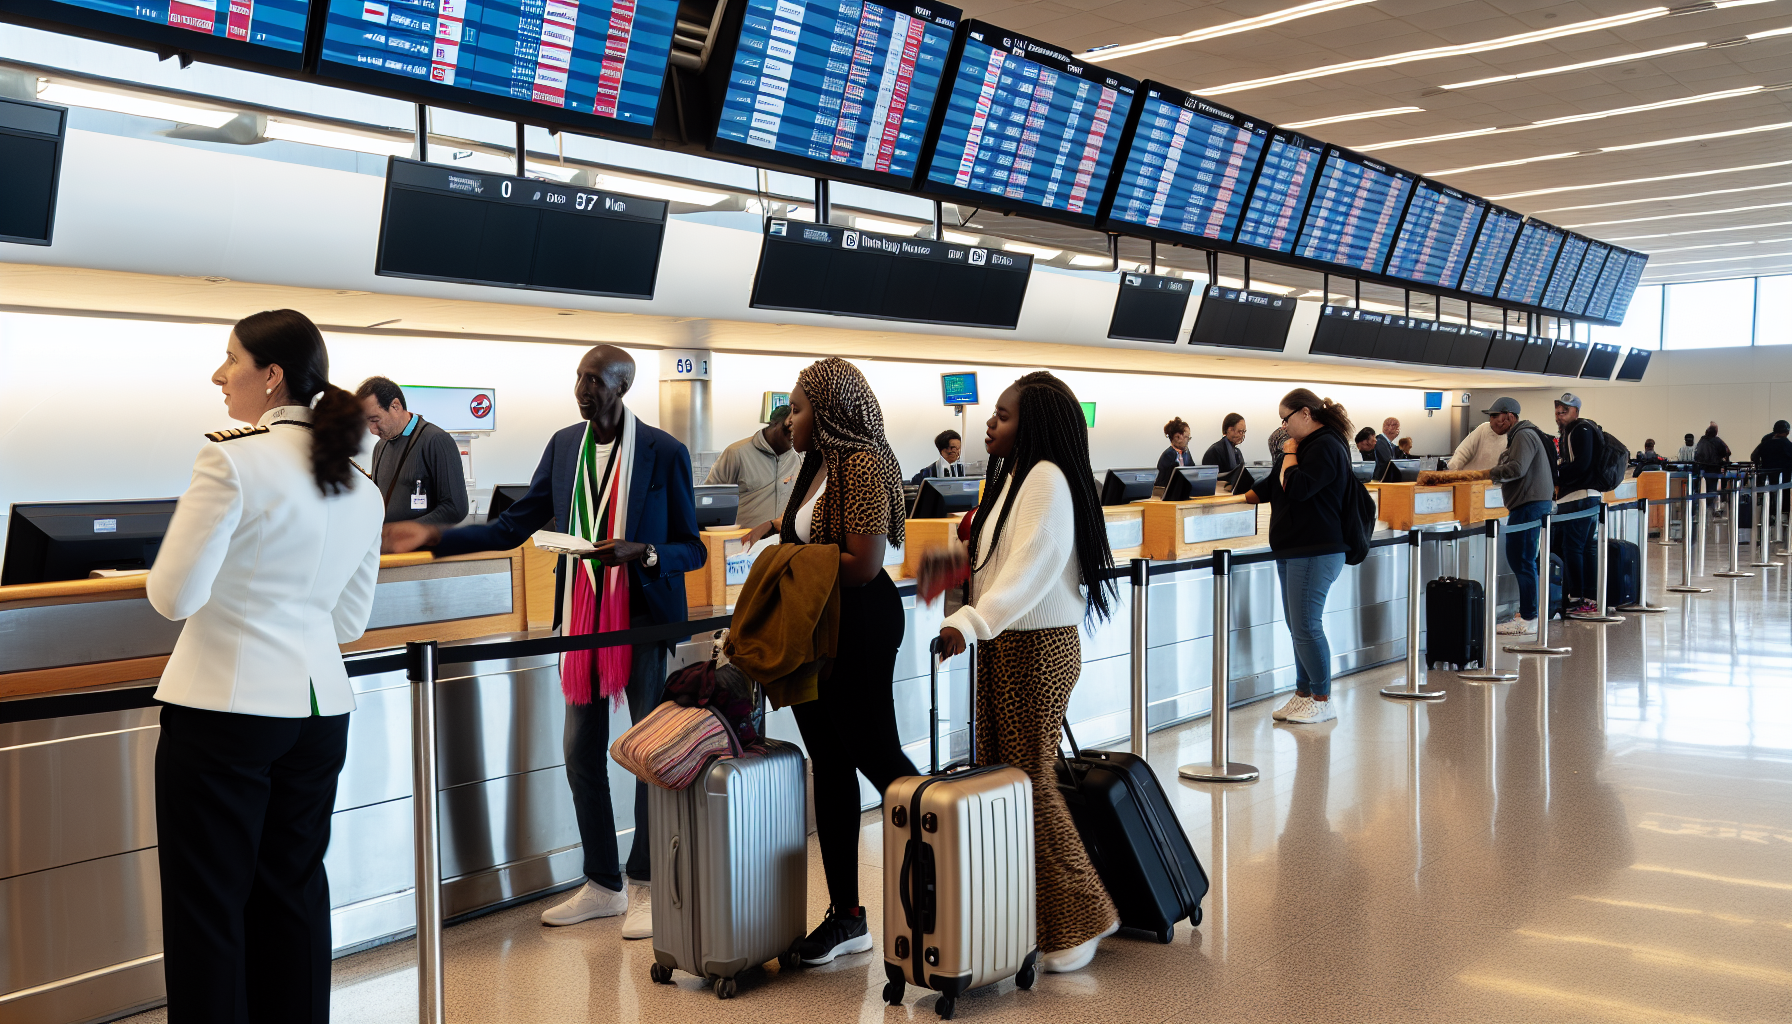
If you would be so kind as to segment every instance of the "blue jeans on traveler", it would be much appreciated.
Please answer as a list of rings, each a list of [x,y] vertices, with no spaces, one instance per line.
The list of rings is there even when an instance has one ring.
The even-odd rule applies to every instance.
[[[1332,655],[1323,627],[1323,614],[1329,590],[1340,574],[1345,564],[1345,553],[1278,559],[1276,565],[1281,587],[1285,620],[1291,633],[1296,661],[1296,690],[1302,696],[1330,697],[1332,671]]]
[[[1533,529],[1518,533],[1508,533],[1505,538],[1507,561],[1515,576],[1519,599],[1519,616],[1527,620],[1535,620],[1538,612],[1538,546],[1540,542],[1540,530]],[[1509,510],[1507,525],[1512,528],[1536,521],[1552,512],[1553,501],[1545,499],[1524,504]]]
[[[1559,528],[1562,535],[1561,554],[1563,561],[1563,586],[1565,598],[1598,601],[1597,588],[1597,517],[1589,517],[1562,524]],[[1598,495],[1560,503],[1557,507],[1557,515],[1580,511],[1596,506],[1600,501]]]

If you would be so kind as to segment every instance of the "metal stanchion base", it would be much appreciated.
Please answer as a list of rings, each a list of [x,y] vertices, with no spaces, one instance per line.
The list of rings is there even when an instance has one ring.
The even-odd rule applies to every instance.
[[[1563,617],[1571,621],[1598,624],[1606,624],[1619,623],[1625,621],[1622,616],[1608,615],[1567,615]]]
[[[1382,688],[1380,692],[1382,696],[1401,699],[1427,701],[1436,701],[1445,699],[1448,695],[1446,691],[1436,690],[1419,690],[1409,689],[1404,686],[1391,686]]]
[[[1178,768],[1178,776],[1191,781],[1206,782],[1228,782],[1251,781],[1259,777],[1259,770],[1254,766],[1241,763],[1230,762],[1222,766],[1207,764],[1189,764]]]
[[[1474,682],[1504,683],[1516,681],[1519,677],[1516,673],[1512,673],[1496,671],[1478,671],[1474,672],[1462,672],[1457,674],[1457,678],[1465,681]]]
[[[1712,592],[1710,588],[1680,585],[1664,587],[1665,592],[1675,593],[1694,594],[1702,594]]]
[[[1630,613],[1657,613],[1666,612],[1668,609],[1664,607],[1644,604],[1630,604],[1618,606],[1615,610]]]
[[[1777,561],[1756,561],[1747,564],[1753,567],[1782,567],[1785,563]]]
[[[1751,578],[1755,576],[1755,573],[1741,570],[1726,570],[1712,573],[1710,575],[1721,578]]]
[[[1572,648],[1564,647],[1554,647],[1530,645],[1514,645],[1502,647],[1504,652],[1524,655],[1565,656],[1572,653]]]

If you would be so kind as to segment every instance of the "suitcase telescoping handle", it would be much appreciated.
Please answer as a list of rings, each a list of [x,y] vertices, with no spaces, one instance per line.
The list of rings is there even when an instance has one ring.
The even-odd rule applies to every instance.
[[[939,754],[939,669],[945,660],[942,641],[936,636],[929,642],[930,689],[930,774],[937,775],[941,770]],[[968,758],[961,767],[977,767],[976,672],[975,645],[967,641],[968,717]]]

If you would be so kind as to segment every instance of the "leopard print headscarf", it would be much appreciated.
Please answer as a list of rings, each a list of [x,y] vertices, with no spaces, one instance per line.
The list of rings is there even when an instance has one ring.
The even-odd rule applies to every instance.
[[[827,536],[845,537],[848,500],[871,500],[871,488],[853,489],[846,487],[843,466],[848,457],[864,453],[870,458],[854,459],[855,468],[861,471],[869,464],[876,477],[872,483],[888,507],[888,542],[899,547],[904,541],[906,511],[900,465],[888,441],[880,405],[859,368],[842,359],[830,356],[801,370],[797,382],[813,407],[814,437],[812,450],[808,452],[781,525],[785,538],[794,538],[796,513],[817,472],[825,463],[829,486],[815,509],[818,519],[824,519]]]

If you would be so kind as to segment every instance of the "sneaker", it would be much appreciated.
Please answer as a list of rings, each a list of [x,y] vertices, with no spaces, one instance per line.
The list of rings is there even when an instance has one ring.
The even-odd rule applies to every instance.
[[[1289,715],[1286,721],[1293,724],[1317,724],[1336,720],[1337,714],[1332,700],[1323,700],[1313,699],[1297,712]]]
[[[1582,600],[1566,610],[1566,616],[1598,616],[1602,613],[1597,603],[1591,600]]]
[[[844,909],[831,906],[822,923],[805,938],[797,942],[793,948],[805,966],[825,965],[841,955],[868,952],[874,947],[862,906]]]
[[[1499,624],[1496,628],[1496,634],[1504,636],[1516,636],[1533,634],[1536,630],[1536,620],[1519,617],[1515,617]]]
[[[628,912],[623,925],[621,935],[624,940],[651,938],[653,933],[650,887],[648,883],[630,883]]]
[[[1299,711],[1306,702],[1310,701],[1310,697],[1298,693],[1290,697],[1286,703],[1272,712],[1272,719],[1276,721],[1286,721],[1291,714]]]
[[[1101,940],[1116,933],[1120,927],[1117,919],[1105,931],[1085,942],[1068,949],[1043,954],[1040,958],[1040,970],[1044,973],[1064,974],[1080,970],[1092,962]]]
[[[593,919],[617,916],[629,910],[629,900],[625,893],[607,888],[588,880],[570,898],[542,913],[541,920],[545,926],[567,926]]]

